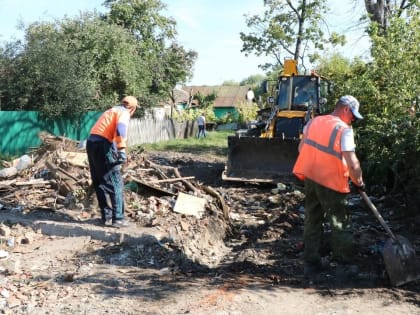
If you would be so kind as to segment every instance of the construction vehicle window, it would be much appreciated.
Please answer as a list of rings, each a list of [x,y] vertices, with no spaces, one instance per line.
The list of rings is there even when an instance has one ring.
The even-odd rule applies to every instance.
[[[313,105],[317,103],[317,97],[316,80],[314,80],[310,77],[306,76],[298,77],[293,77],[293,97],[292,104],[298,106],[306,106]]]
[[[290,86],[292,78],[288,77],[284,77],[279,81],[278,92],[278,100],[277,104],[280,110],[288,109],[289,107],[290,92]]]

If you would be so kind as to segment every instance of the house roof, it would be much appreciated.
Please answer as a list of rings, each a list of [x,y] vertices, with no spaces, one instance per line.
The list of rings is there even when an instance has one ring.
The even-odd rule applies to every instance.
[[[188,92],[185,90],[178,88],[174,88],[173,91],[173,96],[175,103],[175,104],[186,103],[188,102],[189,98],[189,92]]]
[[[216,94],[216,98],[214,103],[214,107],[236,107],[241,103],[245,101],[247,92],[250,86],[185,86],[181,88],[188,93],[194,95],[199,93],[206,96],[215,92]]]

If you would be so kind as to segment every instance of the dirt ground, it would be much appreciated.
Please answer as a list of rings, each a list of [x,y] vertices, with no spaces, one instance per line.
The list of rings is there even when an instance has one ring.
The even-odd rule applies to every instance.
[[[304,215],[302,186],[287,183],[281,192],[272,191],[275,186],[222,182],[221,175],[225,161],[222,157],[170,152],[162,153],[147,152],[146,157],[156,163],[177,167],[183,177],[194,176],[198,182],[211,186],[223,197],[230,209],[230,224],[210,216],[198,222],[194,220],[184,221],[173,216],[165,222],[158,223],[164,228],[178,230],[177,240],[148,245],[140,244],[132,245],[107,243],[86,237],[56,237],[43,235],[27,226],[2,223],[0,227],[0,313],[7,314],[227,314],[235,315],[250,314],[315,314],[319,315],[370,314],[420,314],[420,280],[396,288],[391,287],[386,273],[381,251],[387,236],[371,213],[356,195],[350,199],[353,212],[355,238],[359,244],[354,264],[359,267],[359,273],[350,278],[340,274],[333,262],[329,262],[328,226],[325,226],[326,235],[322,248],[329,269],[313,278],[304,278],[302,258],[303,249],[302,236]],[[406,236],[420,254],[420,216],[399,220],[394,209],[399,202],[398,197],[377,196],[373,200],[396,233]],[[63,213],[47,213],[40,211],[36,216],[59,217]]]

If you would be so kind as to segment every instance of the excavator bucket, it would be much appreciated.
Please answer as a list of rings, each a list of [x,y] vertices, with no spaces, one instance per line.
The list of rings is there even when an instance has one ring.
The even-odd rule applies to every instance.
[[[228,136],[228,158],[226,168],[222,175],[222,180],[233,181],[272,183],[280,181],[295,180],[294,175],[292,173],[293,166],[298,156],[298,149],[299,139],[265,138],[251,137]]]

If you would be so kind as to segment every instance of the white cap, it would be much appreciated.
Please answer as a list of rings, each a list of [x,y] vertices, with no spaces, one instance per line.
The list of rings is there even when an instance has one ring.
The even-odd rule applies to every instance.
[[[350,95],[346,95],[341,97],[340,98],[338,102],[349,107],[351,110],[354,116],[358,119],[363,119],[363,116],[358,112],[360,105],[357,99],[354,97]]]

